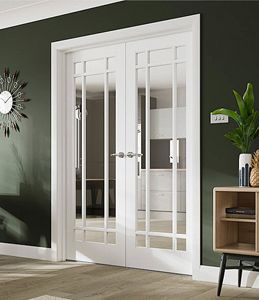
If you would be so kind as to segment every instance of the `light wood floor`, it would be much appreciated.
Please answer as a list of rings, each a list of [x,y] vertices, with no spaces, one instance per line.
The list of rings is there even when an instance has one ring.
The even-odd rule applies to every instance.
[[[259,289],[240,288],[227,286],[223,286],[222,295],[220,298],[216,297],[216,284],[207,283],[192,281],[191,277],[166,273],[132,269],[110,266],[76,263],[72,262],[56,263],[5,256],[0,256],[0,299],[9,300],[34,299],[41,300],[91,299],[96,300],[102,299],[123,300],[132,299],[136,300],[149,299],[169,299],[176,300],[191,299],[195,300],[208,299],[206,300],[220,299],[224,300],[231,299],[259,299]]]

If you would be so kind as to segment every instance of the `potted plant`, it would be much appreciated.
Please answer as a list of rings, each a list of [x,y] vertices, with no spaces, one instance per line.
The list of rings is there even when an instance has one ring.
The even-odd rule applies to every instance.
[[[238,127],[231,131],[226,133],[224,136],[232,142],[232,144],[240,150],[239,161],[239,186],[249,186],[249,182],[251,166],[251,161],[252,157],[250,153],[251,146],[253,141],[259,136],[259,130],[258,121],[259,111],[256,111],[254,107],[254,98],[253,87],[251,83],[248,83],[246,90],[243,97],[237,92],[234,89],[233,91],[237,104],[239,112],[228,109],[222,108],[214,110],[211,114],[222,114],[227,116],[233,119]]]

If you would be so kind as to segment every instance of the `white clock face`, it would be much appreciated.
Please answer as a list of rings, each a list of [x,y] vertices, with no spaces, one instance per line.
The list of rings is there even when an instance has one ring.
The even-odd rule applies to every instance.
[[[4,91],[0,93],[0,112],[3,114],[8,114],[11,110],[13,105],[13,101],[12,94],[8,91]]]

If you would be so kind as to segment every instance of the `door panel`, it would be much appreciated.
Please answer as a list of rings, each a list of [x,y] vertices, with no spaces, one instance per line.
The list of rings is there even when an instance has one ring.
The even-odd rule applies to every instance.
[[[191,255],[189,239],[190,234],[189,221],[189,204],[186,198],[187,192],[186,178],[188,174],[188,167],[186,161],[186,154],[189,150],[188,136],[186,123],[187,117],[188,96],[189,85],[186,79],[188,74],[188,63],[190,63],[190,36],[186,33],[149,39],[128,43],[126,47],[126,79],[127,83],[126,90],[127,100],[126,131],[127,135],[126,150],[137,154],[133,157],[127,156],[126,161],[127,178],[126,197],[127,222],[126,227],[127,235],[126,262],[127,266],[173,272],[191,274]]]
[[[177,34],[104,47],[84,50],[69,54],[67,58],[68,89],[67,94],[69,121],[67,125],[68,137],[67,154],[76,157],[72,165],[68,166],[68,170],[77,170],[68,175],[68,186],[75,183],[72,189],[68,188],[69,201],[67,205],[67,259],[78,260],[187,274],[191,274],[191,241],[190,218],[191,206],[189,202],[190,171],[189,167],[190,139],[190,130],[186,123],[190,116],[191,88],[190,84],[191,42],[189,33]],[[76,118],[70,114],[76,109]]]
[[[125,66],[125,45],[117,45],[80,51],[68,55],[67,59],[68,79],[68,94],[69,112],[75,111],[76,115],[67,126],[71,129],[69,138],[73,141],[74,147],[68,144],[68,155],[72,154],[75,159],[70,181],[75,183],[70,192],[70,200],[67,205],[67,233],[67,259],[122,265],[125,265],[125,159],[115,156],[116,152],[125,152],[125,106],[124,93],[125,78],[124,74]]]

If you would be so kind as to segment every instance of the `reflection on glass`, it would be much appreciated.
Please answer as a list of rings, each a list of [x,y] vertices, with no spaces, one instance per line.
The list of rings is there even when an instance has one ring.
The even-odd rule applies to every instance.
[[[77,77],[76,79],[75,77],[75,95],[77,111],[76,118],[76,135],[77,139],[76,148],[75,150],[77,155],[76,156],[76,167],[77,165],[76,172],[76,214],[75,227],[81,227],[82,225],[82,175],[81,154],[81,146],[82,148],[81,139],[82,125],[81,118],[82,96],[82,81],[81,77]],[[78,234],[77,231],[75,233],[76,239]]]
[[[170,141],[172,137],[172,65],[163,65],[163,66],[150,67],[150,129],[151,133],[150,148],[150,165],[151,169],[150,174],[150,231],[155,232],[172,233],[172,165],[170,162]],[[150,247],[168,249],[172,249],[172,239],[163,237],[150,237]],[[162,50],[156,51],[150,53],[150,59],[152,59],[154,63],[161,63],[170,58],[172,53],[171,49],[166,49]]]
[[[186,234],[186,107],[186,63],[177,63],[176,66],[177,97],[177,108],[176,112],[177,116],[177,122],[176,127],[178,142],[178,150],[177,177],[177,228],[176,232],[179,234]],[[185,47],[177,47],[177,58],[181,59],[185,58]],[[186,241],[179,239],[179,240],[180,246]],[[183,245],[180,250],[185,250]],[[178,241],[177,243],[177,249],[178,247]]]
[[[179,46],[177,47],[176,48],[176,59],[186,59],[186,46]]]
[[[168,48],[166,49],[162,49],[154,50],[149,52],[149,62],[151,65],[156,64],[170,64],[172,61],[172,56],[173,58],[172,52],[172,48]]]
[[[82,230],[75,230],[75,235],[74,235],[75,237],[75,241],[80,241],[80,242],[84,241],[84,231]]]
[[[137,53],[136,56],[136,65],[143,67],[146,63],[146,54],[143,52],[139,52],[141,53]]]
[[[145,158],[145,122],[146,118],[145,113],[145,70],[140,68],[137,72],[137,80],[138,102],[138,115],[137,138],[138,143],[137,148],[138,153],[142,153],[143,155],[142,157],[138,157],[137,168],[137,179],[138,177],[137,184],[137,217],[136,215],[137,223],[137,230],[145,230],[146,226],[146,211],[145,207],[146,197],[146,181]],[[138,54],[141,55],[143,54]]]
[[[116,58],[114,57],[109,57],[108,60],[108,70],[110,71],[114,71],[116,67]]]
[[[108,76],[109,101],[109,209],[108,224],[108,228],[116,228],[116,158],[110,154],[116,153],[116,82],[115,73],[109,73]]]
[[[74,74],[79,75],[77,74],[82,74],[83,72],[83,63],[79,62],[80,63],[74,63]]]
[[[146,243],[145,236],[143,235],[136,235],[136,247],[146,247]]]
[[[177,192],[177,233],[180,234],[186,234],[186,171],[184,170],[178,169],[178,173]]]
[[[96,60],[86,61],[85,63],[85,67],[86,73],[87,75],[94,74],[103,73],[105,70],[105,60],[103,59],[98,59],[100,60]]]
[[[95,242],[104,243],[104,232],[92,231],[85,231],[85,240],[89,242]]]
[[[116,244],[116,233],[114,232],[108,232],[107,235],[107,242],[110,244]]]
[[[94,75],[85,77],[86,91],[86,109],[87,107],[86,118],[86,187],[87,193],[86,210],[87,226],[96,227],[104,227],[104,75]]]
[[[170,65],[166,65],[162,66],[150,67],[150,94],[151,100],[150,107],[151,109],[155,109],[172,108],[172,66]],[[160,127],[160,123],[158,123],[164,120],[158,118],[156,125],[158,129]],[[167,126],[171,120],[167,120],[168,122]],[[162,112],[166,113],[165,111]]]
[[[186,239],[182,239],[178,238],[177,241],[177,250],[182,251],[186,251]]]
[[[163,237],[151,236],[150,239],[150,248],[154,248],[167,249],[172,249],[172,238],[167,237]]]
[[[185,107],[186,105],[186,64],[184,63],[178,63],[180,64],[176,64],[176,72],[177,90],[177,107]]]
[[[171,233],[172,231],[172,214],[168,211],[163,211],[161,207],[158,211],[152,211],[152,209],[151,208],[150,217],[150,231],[153,232],[162,232]],[[157,201],[161,201],[162,200],[158,198]]]

